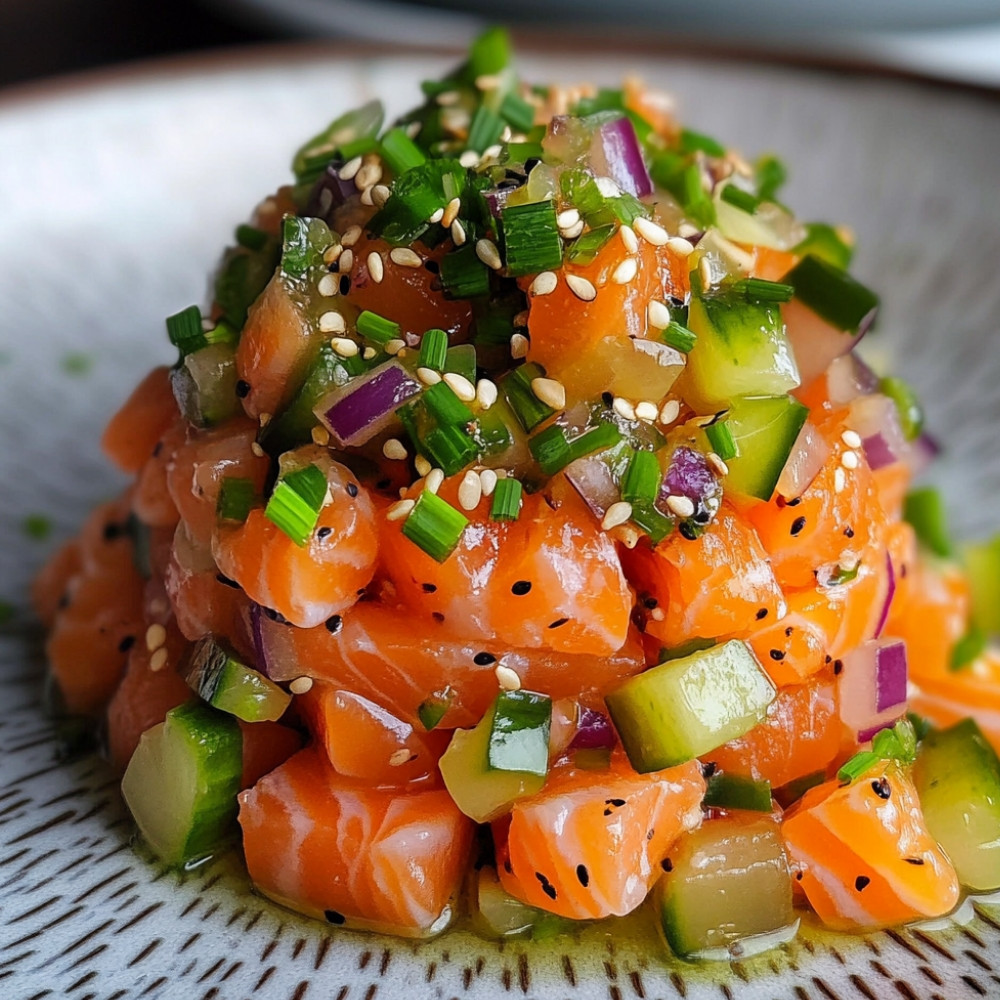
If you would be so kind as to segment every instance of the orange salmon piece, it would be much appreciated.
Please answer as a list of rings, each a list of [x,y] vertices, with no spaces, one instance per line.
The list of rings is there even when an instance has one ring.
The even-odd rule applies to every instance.
[[[768,709],[766,719],[742,736],[723,745],[705,756],[724,771],[748,775],[756,780],[767,779],[774,789],[795,779],[825,769],[836,756],[840,748],[841,728],[837,705],[837,687],[833,678],[821,677],[804,684],[781,688]]]
[[[542,648],[567,653],[611,654],[623,647],[629,628],[632,600],[614,543],[580,502],[565,503],[554,511],[540,494],[524,495],[520,517],[515,521],[490,521],[487,502],[468,514],[470,521],[452,554],[440,564],[402,534],[402,522],[380,518],[380,566],[402,603],[422,613],[434,612],[444,616],[445,629],[454,636],[503,641],[507,647]],[[439,495],[457,507],[458,474],[440,486]]]
[[[641,642],[633,630],[620,650],[608,657],[591,653],[568,654],[542,650],[511,648],[502,641],[461,640],[449,635],[433,617],[372,601],[363,601],[318,627],[307,629],[290,628],[261,615],[260,625],[269,675],[276,680],[290,680],[304,673],[375,701],[404,722],[422,729],[417,711],[421,703],[439,694],[449,706],[440,724],[442,728],[469,727],[476,725],[497,694],[496,666],[503,664],[517,672],[524,687],[557,698],[574,697],[585,703],[646,667]]]
[[[180,518],[168,488],[168,473],[176,453],[186,443],[187,421],[179,415],[163,433],[154,446],[150,455],[138,473],[132,496],[132,511],[146,525],[157,527],[173,527]]]
[[[766,553],[752,526],[725,501],[714,520],[699,538],[690,541],[675,531],[654,548],[642,544],[622,553],[623,563],[629,580],[640,594],[649,595],[664,615],[663,619],[650,618],[645,630],[671,648],[696,637],[742,636],[752,633],[762,619],[782,619],[786,609],[785,601]]]
[[[281,765],[302,748],[303,738],[297,731],[277,722],[267,721],[248,723],[242,720],[237,720],[242,734],[242,761],[241,790],[251,788],[263,777]]]
[[[257,889],[281,904],[332,923],[387,931],[420,938],[443,930],[451,918],[452,903],[466,871],[474,824],[461,814],[444,789],[405,793],[377,790],[336,774],[319,748],[311,747],[299,752],[239,796],[244,851],[250,876]]]
[[[125,473],[137,473],[150,456],[157,442],[179,415],[169,376],[169,369],[165,366],[159,366],[150,371],[136,387],[122,406],[111,418],[101,438],[102,451]]]
[[[640,905],[661,872],[660,863],[680,834],[700,825],[705,782],[697,761],[645,775],[635,774],[623,753],[617,752],[607,772],[579,770],[568,763],[552,768],[541,793],[515,802],[506,831],[502,822],[495,825],[494,835],[498,843],[498,870],[504,890],[527,903],[571,919],[588,919],[628,913]]]
[[[362,779],[374,786],[400,786],[416,781],[436,783],[438,761],[450,740],[450,732],[438,729],[431,732],[403,721],[374,701],[353,692],[342,690],[329,683],[318,682],[297,701],[315,740],[323,747],[332,766],[341,775]]]
[[[80,545],[78,539],[72,539],[64,544],[51,555],[32,581],[30,591],[32,604],[38,617],[46,629],[51,628],[70,581],[81,569]]]
[[[832,928],[850,930],[884,928],[920,918],[939,916],[952,910],[959,898],[959,882],[952,865],[926,829],[916,792],[907,772],[893,762],[881,762],[847,787],[834,780],[812,789],[785,815],[781,831],[789,855],[801,874],[799,886],[822,921]]]
[[[778,687],[800,684],[823,668],[827,658],[827,633],[797,601],[800,595],[790,591],[786,596],[788,610],[783,618],[768,625],[766,616],[762,621],[763,627],[753,632],[747,640],[763,670]]]

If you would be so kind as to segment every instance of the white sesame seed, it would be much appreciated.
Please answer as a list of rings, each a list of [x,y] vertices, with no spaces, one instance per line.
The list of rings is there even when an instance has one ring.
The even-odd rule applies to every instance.
[[[695,508],[693,501],[689,497],[678,495],[667,496],[666,505],[673,513],[679,517],[689,517],[694,514]]]
[[[358,344],[354,341],[348,338],[335,337],[331,339],[331,346],[334,351],[342,357],[355,357],[358,353]]]
[[[362,234],[362,228],[358,225],[351,225],[344,233],[341,238],[341,244],[345,247],[353,247]]]
[[[418,268],[422,266],[422,259],[416,252],[409,248],[405,247],[397,247],[390,251],[390,259],[397,265],[409,268]]]
[[[475,79],[475,84],[476,88],[483,91],[496,89],[500,84],[500,77],[496,74],[482,74]]]
[[[414,755],[407,747],[401,747],[393,752],[389,757],[388,762],[391,767],[398,767],[407,764],[413,759]]]
[[[368,187],[361,192],[359,200],[362,205],[369,206],[374,206],[373,193],[374,187]]]
[[[403,519],[412,511],[415,506],[415,501],[412,499],[405,499],[397,502],[390,507],[386,514],[386,519],[390,521],[395,521]]]
[[[356,174],[354,180],[356,188],[361,192],[372,187],[382,179],[383,171],[382,165],[376,162],[364,164]]]
[[[391,195],[391,190],[387,185],[381,184],[376,184],[371,190],[371,197],[373,204],[377,207],[382,207]]]
[[[426,491],[435,494],[437,493],[444,480],[445,476],[443,470],[439,468],[432,468],[425,479],[425,487]]]
[[[631,226],[623,224],[619,230],[620,237],[626,249],[630,253],[634,253],[638,251],[639,247],[638,240],[634,231]]]
[[[423,456],[418,454],[414,461],[415,467],[417,472],[420,477],[424,477],[431,471],[432,467],[429,461]]]
[[[480,477],[476,472],[469,469],[464,476],[459,486],[457,493],[459,504],[465,511],[472,511],[477,508],[482,497],[482,483]]]
[[[634,407],[632,403],[622,397],[614,397],[612,404],[613,410],[620,416],[628,420],[634,420],[636,415]]]
[[[671,237],[667,242],[668,249],[677,256],[686,257],[690,256],[694,249],[693,245],[686,239],[679,236],[675,237]]]
[[[440,220],[442,227],[449,228],[458,216],[461,206],[461,199],[455,196],[448,204],[444,210]]]
[[[433,369],[426,367],[418,367],[416,370],[417,377],[426,385],[434,385],[441,381],[441,377],[440,373]]]
[[[327,265],[331,265],[336,262],[343,251],[343,245],[338,243],[326,249],[323,255],[323,260]]]
[[[259,426],[264,429],[271,421],[273,417],[271,413],[265,412],[261,412],[258,416]]]
[[[528,324],[529,314],[529,310],[525,309],[515,314],[512,319],[512,325],[515,327],[526,327]]]
[[[397,338],[393,338],[386,342],[384,349],[387,354],[395,356],[399,355],[402,350],[406,347],[406,343],[404,340]]]
[[[621,190],[612,178],[605,176],[600,176],[595,178],[595,182],[601,194],[606,198],[614,198],[621,195]]]
[[[560,230],[560,235],[564,238],[569,240],[574,239],[583,234],[584,222],[581,220],[573,226],[567,229]]]
[[[846,485],[846,475],[843,469],[838,467],[834,473],[834,490],[836,494],[842,492]]]
[[[303,675],[292,680],[289,685],[289,689],[293,695],[303,695],[312,689],[314,681],[311,677]]]
[[[863,442],[860,435],[855,430],[847,429],[842,433],[841,438],[842,442],[849,448],[860,448]]]
[[[479,476],[481,483],[482,494],[488,497],[492,495],[495,489],[498,479],[497,473],[491,469],[484,469],[480,471]]]
[[[841,455],[840,462],[843,467],[848,470],[854,470],[858,468],[859,460],[857,453],[853,451],[846,451]]]
[[[153,652],[165,644],[167,636],[166,629],[162,624],[154,623],[149,626],[145,634],[145,639],[146,647],[149,652]]]
[[[704,289],[710,289],[714,282],[714,274],[711,262],[708,257],[702,257],[699,263],[699,272]]]
[[[575,296],[584,301],[592,301],[596,298],[597,292],[593,284],[587,279],[579,275],[573,274],[567,274],[565,279],[568,286]]]
[[[507,691],[515,691],[521,689],[521,680],[517,672],[511,668],[501,664],[496,667],[494,672],[498,683],[501,689]]]
[[[353,267],[354,261],[354,255],[352,250],[348,248],[344,250],[339,260],[339,272],[342,274],[349,274]]]
[[[574,208],[570,208],[559,213],[556,219],[558,228],[565,229],[571,228],[577,224],[580,220],[580,214],[578,210]]]
[[[322,333],[343,333],[346,329],[346,323],[343,316],[339,312],[331,310],[323,313],[319,319],[319,328]]]
[[[474,150],[466,150],[459,156],[459,164],[467,169],[476,166],[479,161],[479,156]]]
[[[324,297],[331,297],[337,295],[339,288],[339,280],[336,275],[328,273],[321,278],[317,285],[317,289],[320,295]]]
[[[639,531],[630,524],[619,525],[616,529],[616,540],[624,544],[627,549],[634,549],[637,544],[640,537]]]
[[[370,360],[376,356],[377,352],[373,347],[368,346],[363,349],[362,354],[362,358],[365,360]]]
[[[476,253],[478,258],[489,267],[494,270],[500,270],[503,265],[499,252],[495,244],[490,240],[486,238],[482,238],[476,242]]]
[[[708,466],[716,475],[721,477],[729,474],[729,467],[721,457],[714,452],[709,452],[706,456],[706,462]]]
[[[317,424],[312,428],[310,433],[312,441],[316,444],[324,447],[329,444],[330,437],[329,432],[324,426]]]
[[[528,352],[529,344],[528,338],[519,333],[514,333],[510,339],[510,352],[513,359],[525,358]]]
[[[456,91],[445,91],[440,93],[436,97],[436,103],[440,106],[444,107],[453,105],[460,100],[460,94]]]
[[[404,445],[396,438],[389,438],[384,442],[382,450],[383,455],[388,459],[397,461],[404,460],[408,457],[408,452]]]
[[[361,168],[363,160],[361,156],[355,156],[344,164],[338,172],[338,177],[343,180],[349,180],[353,178]]]
[[[669,326],[671,319],[670,312],[667,306],[663,302],[652,299],[647,304],[647,319],[649,326],[654,329],[661,330],[665,329]]]
[[[633,221],[632,226],[638,236],[654,246],[662,246],[666,245],[669,239],[669,234],[661,226],[650,220],[642,216],[638,216]]]
[[[564,385],[557,380],[543,377],[533,378],[530,384],[531,389],[535,396],[542,402],[556,410],[564,410],[566,403],[566,394]]]
[[[260,458],[264,457],[265,453],[263,447],[257,441],[251,442],[251,451],[254,456]]]
[[[617,284],[626,284],[632,281],[636,277],[638,268],[637,262],[634,257],[625,257],[612,273],[612,281]]]
[[[606,531],[623,524],[631,518],[632,514],[632,504],[626,501],[618,501],[610,505],[607,509],[601,523],[601,527]]]
[[[655,403],[645,400],[636,404],[635,409],[635,415],[637,419],[650,423],[656,420],[658,413],[658,409]]]
[[[375,283],[381,283],[384,276],[384,265],[380,254],[372,250],[368,255],[366,262],[369,274]]]
[[[488,147],[482,154],[481,161],[493,160],[498,158],[502,151],[502,144],[495,144]]]
[[[429,216],[427,220],[429,224],[436,224],[442,221],[444,216],[444,207],[439,207]]]
[[[682,223],[678,228],[678,235],[686,240],[690,240],[690,238],[695,236],[699,233],[699,229],[691,223]]]
[[[555,290],[558,284],[558,277],[556,273],[552,271],[542,271],[534,278],[529,287],[529,293],[534,296],[542,296],[550,294]]]
[[[465,244],[466,240],[466,232],[460,220],[456,219],[451,223],[450,230],[451,237],[455,246],[461,246]]]
[[[665,618],[665,613],[661,607],[655,607],[649,611],[649,618],[655,621],[663,621]]]
[[[151,656],[149,662],[150,671],[159,672],[167,665],[168,655],[167,649],[161,646]]]
[[[480,407],[484,410],[489,409],[496,401],[498,397],[498,390],[496,384],[488,379],[480,379],[476,385],[476,399]]]
[[[472,402],[476,397],[476,388],[468,379],[459,373],[451,372],[447,372],[442,376],[443,380],[452,390],[458,398],[464,402]]]
[[[664,425],[670,425],[678,418],[680,411],[680,405],[678,400],[667,400],[660,409],[659,418],[659,422]]]

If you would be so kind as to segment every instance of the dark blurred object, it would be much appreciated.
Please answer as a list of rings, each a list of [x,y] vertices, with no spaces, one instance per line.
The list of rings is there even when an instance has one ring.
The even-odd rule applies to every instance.
[[[193,0],[47,0],[0,0],[0,86],[146,57],[264,40],[276,36],[261,26],[238,24],[234,18],[226,19]]]

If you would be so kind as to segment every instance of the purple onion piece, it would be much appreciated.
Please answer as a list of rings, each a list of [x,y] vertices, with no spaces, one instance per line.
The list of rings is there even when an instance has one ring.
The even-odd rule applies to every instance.
[[[600,520],[611,505],[619,499],[619,490],[611,471],[605,463],[592,456],[585,456],[571,462],[565,469],[566,478],[580,495],[594,515]]]
[[[358,190],[353,179],[344,180],[339,177],[339,171],[343,164],[341,160],[333,160],[326,168],[311,190],[307,202],[304,215],[311,217],[321,218],[332,227],[335,211],[352,197],[358,195]]]
[[[894,568],[891,557],[887,551],[886,556],[887,578],[887,590],[875,632],[875,637],[879,638],[882,634],[888,618],[892,602],[896,589],[896,577]]]
[[[830,454],[830,448],[812,422],[807,420],[803,425],[783,468],[776,487],[778,494],[786,500],[796,499],[809,487],[826,463]]]
[[[878,391],[880,381],[878,375],[856,354],[852,352],[833,359],[827,371],[827,386],[830,399],[834,404],[848,404],[861,395],[867,395]]]
[[[717,480],[708,466],[705,455],[698,451],[681,445],[674,452],[660,491],[660,500],[664,502],[669,495],[684,496],[694,501],[703,501],[715,494],[718,488]]]
[[[600,712],[592,709],[584,708],[581,712],[576,732],[569,745],[570,749],[612,749],[616,743],[616,735],[613,727],[607,716]]]
[[[880,713],[905,704],[907,685],[907,662],[905,642],[897,641],[882,646],[876,654],[875,668],[876,711]]]
[[[592,141],[591,161],[597,174],[611,177],[623,191],[638,197],[653,193],[653,185],[631,120],[624,116],[604,122],[597,128]]]
[[[333,390],[321,399],[313,411],[329,431],[339,447],[360,445],[371,439],[395,419],[395,410],[404,402],[421,391],[421,386],[394,360],[380,365],[369,373]]]
[[[892,464],[901,458],[893,450],[884,434],[879,433],[863,439],[863,447],[868,463],[872,470],[876,470]]]
[[[250,606],[249,619],[251,636],[255,653],[257,669],[266,676],[270,677],[264,632],[262,622],[264,617],[262,606],[255,602]]]
[[[505,208],[509,197],[520,185],[512,186],[499,186],[483,192],[482,196],[486,202],[491,214],[494,218],[499,219],[501,213]]]

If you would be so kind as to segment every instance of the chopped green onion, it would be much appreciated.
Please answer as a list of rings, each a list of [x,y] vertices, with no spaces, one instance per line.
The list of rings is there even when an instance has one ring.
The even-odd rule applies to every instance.
[[[366,309],[358,315],[356,322],[356,329],[359,334],[379,345],[383,346],[391,340],[400,338],[400,328],[399,324]]]
[[[448,337],[444,330],[435,328],[426,331],[421,340],[419,354],[419,366],[441,371],[446,360],[448,347]]]
[[[445,424],[427,432],[419,446],[431,461],[442,469],[446,475],[453,475],[476,458],[478,453],[475,441],[457,425]]]
[[[825,581],[824,586],[837,586],[850,582],[856,578],[859,572],[861,564],[859,560],[854,566],[850,567],[836,566],[830,575]]]
[[[529,448],[543,473],[547,476],[553,476],[573,460],[571,450],[562,427],[554,424],[528,439]]]
[[[595,96],[580,98],[571,109],[572,115],[580,117],[588,117],[606,111],[624,111],[624,96],[621,89],[607,88],[600,88]]]
[[[237,243],[241,246],[251,250],[258,251],[262,249],[267,243],[270,238],[265,231],[249,225],[242,224],[237,227],[235,232]]]
[[[911,711],[906,714],[906,720],[913,729],[915,740],[922,741],[934,728],[931,722],[926,718],[921,716]]]
[[[599,252],[612,237],[618,228],[613,223],[591,230],[577,238],[568,249],[567,258],[570,262],[584,266],[588,265],[593,262]]]
[[[924,423],[924,412],[916,393],[906,382],[896,376],[887,376],[880,379],[879,390],[893,401],[899,416],[901,428],[907,441],[912,441],[919,437],[923,429]]]
[[[438,562],[445,561],[457,545],[462,533],[469,522],[465,516],[434,493],[424,490],[418,498],[416,504],[402,524],[402,533]]]
[[[912,490],[907,495],[904,502],[903,517],[914,529],[919,542],[933,553],[943,558],[950,558],[955,554],[948,532],[944,505],[941,495],[932,487],[928,486]]]
[[[841,766],[837,773],[838,780],[850,783],[860,777],[876,764],[885,759],[875,752],[870,750],[857,752]]]
[[[661,338],[664,343],[682,353],[689,353],[694,347],[697,341],[697,336],[690,330],[675,320],[671,320],[668,326],[661,333]]]
[[[761,812],[770,812],[772,808],[770,781],[766,779],[756,780],[746,775],[717,772],[708,779],[703,805],[717,808],[740,809]]]
[[[171,342],[180,352],[182,358],[206,346],[206,339],[202,326],[201,313],[198,306],[193,305],[166,318],[168,336]]]
[[[509,92],[504,97],[500,106],[500,115],[515,132],[526,132],[533,126],[535,110],[533,105],[521,98],[513,92]]]
[[[911,763],[916,759],[917,745],[917,732],[909,718],[904,718],[876,733],[872,740],[872,750],[860,751],[848,760],[838,771],[838,779],[845,782],[852,782],[865,773],[876,763],[886,760],[895,760],[905,763]]]
[[[522,492],[522,484],[514,477],[498,478],[493,494],[490,515],[491,520],[496,521],[505,520],[510,521],[517,520],[520,512]]]
[[[749,299],[759,302],[786,302],[791,300],[796,292],[792,285],[757,278],[746,278],[738,281],[733,284],[734,291],[743,294]]]
[[[422,399],[429,412],[440,425],[464,425],[474,420],[474,414],[446,383],[442,381],[426,388],[423,393]]]
[[[430,159],[395,178],[390,197],[367,225],[370,230],[395,246],[408,246],[425,235],[429,227],[428,218],[454,198],[464,193],[468,180],[468,172],[456,159]],[[442,227],[435,227],[444,235]]]
[[[952,648],[949,665],[950,671],[958,671],[969,667],[985,650],[987,646],[987,635],[974,623],[969,625],[967,631],[960,637]]]
[[[442,372],[460,374],[475,386],[477,370],[477,353],[475,345],[467,343],[448,348]]]
[[[559,233],[555,202],[550,200],[505,208],[501,212],[501,220],[507,269],[512,276],[521,276],[556,269],[562,265],[562,241]]]
[[[878,307],[879,301],[876,295],[841,269],[811,254],[805,256],[784,278],[784,282],[793,286],[795,290],[795,297],[810,309],[837,329],[855,335]]]
[[[645,503],[633,502],[630,520],[648,536],[653,545],[657,544],[670,534],[674,526],[674,520],[662,512],[652,503]]]
[[[380,141],[381,153],[383,158],[392,171],[397,176],[404,173],[411,168],[419,166],[425,162],[426,158],[420,149],[403,129],[398,127],[388,130]]]
[[[269,281],[280,261],[281,246],[276,238],[269,236],[260,250],[251,250],[245,247],[233,248],[227,251],[214,283],[214,297],[226,321],[238,330],[242,328],[250,305],[255,301]]]
[[[543,155],[543,148],[540,143],[530,142],[511,142],[506,144],[506,162],[511,163],[515,163],[526,164],[529,160],[536,159],[540,160]]]
[[[217,515],[220,519],[244,522],[254,504],[256,497],[256,490],[251,480],[247,478],[226,476],[222,479],[218,496],[216,510]]]
[[[293,160],[293,170],[299,183],[312,183],[319,175],[336,152],[342,149],[345,144],[355,142],[362,137],[374,137],[381,127],[384,119],[384,110],[380,101],[373,100],[358,108],[350,111],[334,120],[328,127],[308,141],[297,151]]]
[[[787,171],[782,161],[773,155],[766,155],[759,158],[755,166],[758,198],[762,201],[774,201],[776,195],[787,179]]]
[[[612,447],[620,442],[622,438],[621,432],[615,424],[609,421],[605,421],[575,438],[570,443],[572,460],[575,460],[597,451]]]
[[[724,462],[739,457],[739,448],[730,428],[724,420],[718,420],[706,427],[706,434],[713,450]]]
[[[238,343],[239,339],[239,331],[224,320],[220,320],[212,329],[204,331],[204,337],[207,345],[218,344],[225,344],[234,345]]]
[[[496,455],[505,451],[514,444],[514,435],[511,428],[508,408],[502,404],[494,406],[478,415],[476,422],[474,435],[477,447],[481,456]]]
[[[634,452],[629,462],[622,480],[621,493],[622,500],[632,503],[652,503],[659,494],[663,473],[656,455],[651,451],[639,450]]]
[[[417,713],[421,723],[428,732],[436,728],[447,712],[455,697],[454,689],[449,684],[441,692],[436,692],[423,701],[417,709]]]
[[[500,380],[500,386],[512,410],[524,429],[529,432],[553,415],[556,411],[538,399],[532,391],[530,386],[533,379],[544,376],[544,370],[540,365],[529,362],[512,371]]]
[[[809,255],[819,258],[842,270],[847,270],[853,255],[853,248],[843,239],[835,228],[825,223],[806,223],[806,237],[794,247],[792,252],[801,257]]]
[[[480,154],[498,142],[504,128],[504,122],[500,115],[482,103],[474,113],[469,129],[466,147]]]
[[[305,546],[318,520],[328,489],[327,476],[315,465],[311,464],[287,475],[278,481],[265,509],[265,516],[289,537],[299,547]]]
[[[687,153],[702,152],[712,157],[719,158],[724,157],[726,153],[726,148],[716,140],[706,135],[687,129],[681,129],[679,147],[682,152]]]
[[[281,259],[281,268],[283,272],[291,276],[299,278],[303,276],[309,268],[311,260],[308,220],[300,217],[288,215],[283,220],[283,237]]]
[[[364,155],[379,150],[379,143],[375,135],[359,137],[358,139],[342,143],[339,148],[338,152],[343,161],[347,162],[356,157]]]
[[[471,43],[468,62],[470,74],[474,80],[479,77],[496,75],[509,66],[511,61],[511,49],[509,35],[503,27],[492,27],[481,34]]]
[[[443,289],[447,297],[454,299],[470,299],[489,294],[489,271],[485,264],[478,258],[473,244],[469,243],[461,248],[446,254],[440,259],[440,276]]]
[[[752,215],[757,209],[760,203],[758,198],[752,194],[737,187],[730,183],[723,186],[720,197],[722,201],[742,211]]]

